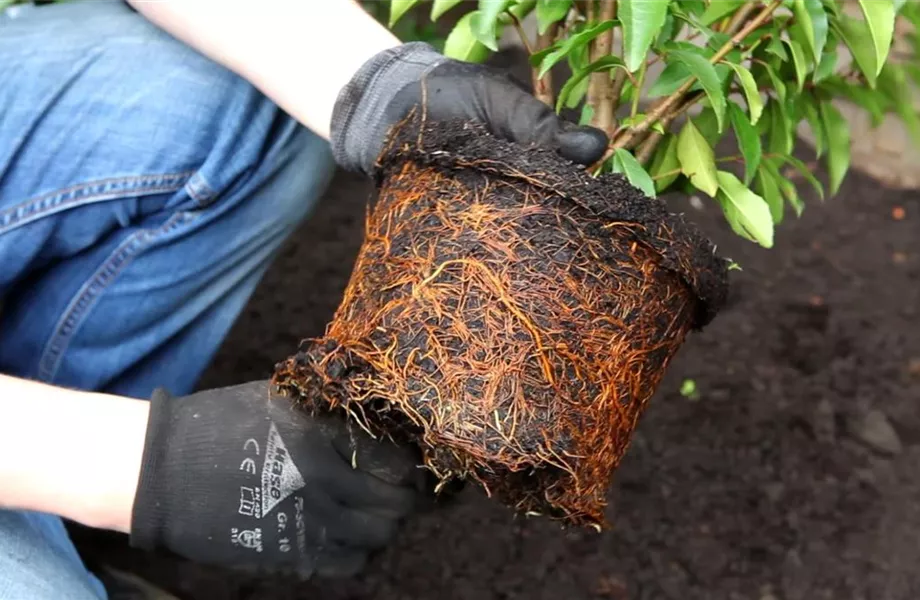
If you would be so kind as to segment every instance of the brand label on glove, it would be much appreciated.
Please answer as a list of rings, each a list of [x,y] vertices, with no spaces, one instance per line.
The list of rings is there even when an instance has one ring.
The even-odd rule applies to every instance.
[[[270,426],[268,438],[266,442],[265,455],[261,476],[262,486],[262,516],[266,515],[276,506],[291,494],[305,485],[304,479],[291,458],[282,438],[273,421]]]

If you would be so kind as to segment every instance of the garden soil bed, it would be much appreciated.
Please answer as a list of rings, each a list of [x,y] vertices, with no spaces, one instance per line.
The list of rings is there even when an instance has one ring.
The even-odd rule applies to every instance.
[[[839,195],[823,205],[813,200],[802,219],[782,226],[772,252],[734,237],[713,202],[703,198],[701,211],[688,198],[669,199],[715,239],[721,254],[735,259],[744,269],[733,273],[730,303],[704,332],[687,338],[643,418],[610,492],[612,529],[599,535],[589,530],[565,530],[545,519],[521,519],[470,487],[451,505],[416,518],[391,547],[354,580],[298,582],[282,578],[259,579],[126,551],[116,541],[100,536],[80,545],[86,553],[137,569],[185,598],[344,600],[568,600],[595,599],[911,600],[920,597],[920,380],[920,193],[888,191],[872,180],[851,173]],[[368,186],[361,179],[340,174],[310,221],[294,237],[259,288],[201,385],[225,385],[269,376],[273,365],[304,337],[320,335],[342,296],[361,240]],[[683,380],[694,379],[699,393],[695,400],[679,394]]]

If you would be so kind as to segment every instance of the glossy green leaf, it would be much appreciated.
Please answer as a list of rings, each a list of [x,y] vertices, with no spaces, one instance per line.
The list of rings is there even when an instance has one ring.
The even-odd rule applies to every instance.
[[[461,0],[434,0],[431,10],[430,17],[431,21],[435,21],[448,11],[461,2]]]
[[[724,171],[718,171],[717,176],[719,187],[717,198],[722,206],[724,215],[732,228],[737,234],[768,248],[772,247],[774,230],[773,219],[769,207],[764,199],[752,191],[731,173]]]
[[[879,77],[879,90],[890,102],[894,106],[894,111],[901,119],[911,137],[914,144],[920,146],[920,116],[914,105],[914,97],[905,68],[901,65],[889,62],[883,69]]]
[[[388,27],[392,28],[402,17],[407,12],[415,5],[417,4],[419,0],[390,0],[390,13],[388,23]]]
[[[618,0],[618,17],[622,24],[624,40],[623,46],[625,63],[630,72],[637,71],[646,58],[652,42],[657,36],[664,24],[669,4],[668,0]]]
[[[567,103],[568,99],[575,87],[591,73],[605,70],[609,70],[617,68],[625,68],[623,61],[619,58],[613,55],[609,55],[600,58],[573,74],[563,86],[557,99],[556,108],[557,112],[561,110],[561,107]]]
[[[489,55],[489,50],[478,41],[471,28],[471,21],[477,13],[474,11],[463,16],[457,23],[445,41],[444,54],[450,58],[470,62],[483,62]]]
[[[807,166],[807,165],[793,155],[786,155],[781,157],[783,161],[793,166],[813,188],[820,199],[824,200],[824,189],[821,183]]]
[[[833,26],[850,51],[857,65],[865,76],[870,87],[875,87],[879,70],[876,55],[876,48],[867,23],[856,20],[846,16],[833,20]]]
[[[758,133],[745,114],[738,105],[730,101],[728,107],[728,112],[745,164],[745,173],[744,180],[746,184],[750,184],[759,166],[762,154],[762,150]]]
[[[741,6],[745,3],[745,0],[711,0],[703,13],[699,19],[700,23],[707,26],[711,25],[717,21],[733,13]]]
[[[886,61],[892,41],[894,29],[895,15],[895,9],[893,0],[859,0],[860,5],[874,45],[876,74],[880,73],[882,68]]]
[[[701,56],[687,51],[677,50],[669,53],[668,57],[686,66],[692,75],[698,79],[710,102],[718,120],[720,132],[724,127],[724,117],[726,106],[725,96],[722,89],[720,77],[711,63]]]
[[[797,217],[801,215],[804,209],[804,204],[799,196],[796,185],[788,178],[780,173],[780,167],[782,160],[778,158],[764,158],[762,165],[769,170],[787,203],[792,207]]]
[[[541,34],[545,33],[551,24],[558,22],[564,19],[568,13],[572,4],[572,0],[537,0],[536,9],[536,15],[538,26],[538,32]]]
[[[643,113],[637,113],[637,114],[626,117],[622,119],[621,124],[626,127],[634,127],[644,121],[647,115]],[[652,124],[651,129],[665,135],[666,132],[662,124],[658,121]]]
[[[664,23],[658,36],[654,42],[652,47],[660,48],[668,42],[676,38],[680,30],[683,26],[683,22],[678,19],[670,12],[668,12]]]
[[[678,144],[677,136],[669,133],[660,143],[650,167],[649,171],[653,179],[656,191],[660,193],[669,187],[680,176],[680,165],[677,148]]]
[[[772,87],[775,91],[780,101],[785,102],[787,90],[785,84],[773,68],[773,67],[767,64],[761,64],[761,66],[771,82]]]
[[[696,188],[714,197],[718,190],[718,181],[716,175],[716,165],[712,148],[696,127],[691,119],[688,119],[679,134],[677,151],[682,173],[686,175]]]
[[[711,106],[704,106],[700,113],[694,117],[694,123],[700,133],[713,149],[717,146],[724,136],[724,130],[720,132],[719,127],[718,120]]]
[[[802,46],[794,40],[785,40],[792,55],[795,72],[797,87],[797,91],[801,92],[803,88],[805,79],[808,69],[805,55]]]
[[[742,86],[748,106],[752,124],[756,124],[760,118],[763,111],[763,101],[754,79],[751,73],[746,67],[736,64],[729,65],[735,72]]]
[[[818,83],[825,80],[833,74],[837,66],[838,54],[837,52],[828,52],[823,54],[817,66],[813,75],[813,82]]]
[[[819,158],[823,156],[826,150],[827,144],[827,135],[820,116],[818,108],[818,100],[811,94],[806,94],[803,98],[803,110],[804,116],[811,130],[814,140],[816,157]]]
[[[774,224],[780,224],[784,216],[784,201],[778,183],[769,170],[762,165],[758,170],[758,174],[754,182],[754,188],[767,204]]]
[[[479,0],[479,10],[475,12],[473,17],[470,23],[473,33],[478,41],[494,52],[498,50],[497,43],[499,32],[499,16],[507,9],[512,0]]]
[[[557,63],[578,48],[584,48],[588,43],[599,35],[615,26],[617,22],[613,20],[609,20],[598,24],[582,31],[556,44],[545,52],[537,53],[531,58],[533,64],[534,60],[539,60],[538,64],[540,65],[538,76],[542,77]]]
[[[785,61],[789,59],[788,53],[781,38],[773,36],[766,46],[766,51],[783,61]]]
[[[832,95],[845,98],[867,111],[870,115],[873,127],[876,127],[882,123],[885,117],[884,98],[879,90],[874,90],[861,86],[855,86],[844,81],[836,76],[825,81],[820,85],[820,89],[831,93]]]
[[[613,159],[613,168],[614,172],[623,173],[630,184],[639,189],[647,196],[654,198],[656,194],[654,183],[649,175],[633,155],[626,149],[620,148],[616,150]]]
[[[850,136],[849,125],[836,107],[829,101],[823,101],[820,105],[820,112],[828,140],[828,169],[831,195],[835,195],[838,191],[849,168],[850,162]]]
[[[536,6],[536,0],[514,0],[507,10],[507,12],[499,16],[500,20],[506,24],[512,24],[513,22],[511,15],[522,21],[533,11]]]
[[[829,25],[827,14],[820,0],[794,0],[793,10],[796,20],[796,26],[801,27],[802,33],[807,42],[807,46],[813,61],[817,64],[820,60],[827,40]]]
[[[794,141],[791,124],[791,120],[787,112],[784,102],[778,101],[772,99],[769,103],[771,109],[770,114],[771,119],[769,124],[768,137],[768,151],[772,154],[788,154],[792,152]]]
[[[666,66],[649,88],[645,95],[649,98],[655,98],[667,96],[673,93],[685,83],[691,75],[688,69],[682,63],[671,63]]]

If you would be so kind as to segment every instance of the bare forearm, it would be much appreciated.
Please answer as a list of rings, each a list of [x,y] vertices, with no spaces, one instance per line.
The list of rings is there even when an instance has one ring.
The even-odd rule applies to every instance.
[[[103,394],[75,391],[0,375],[0,506],[56,514],[91,526],[128,532],[141,463],[148,413],[148,402]]]
[[[370,16],[353,0],[306,1],[284,0],[264,0],[258,3],[242,2],[216,2],[212,0],[128,0],[138,11],[170,33],[248,80],[292,116],[318,134],[328,139],[331,115],[337,94],[362,64],[376,53],[399,44],[399,40]]]

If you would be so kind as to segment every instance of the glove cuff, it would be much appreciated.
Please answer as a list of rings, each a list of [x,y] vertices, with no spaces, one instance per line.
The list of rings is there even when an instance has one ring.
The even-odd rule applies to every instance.
[[[159,489],[161,479],[159,475],[168,461],[169,444],[165,443],[170,419],[169,405],[171,397],[164,389],[158,388],[153,392],[150,402],[147,430],[144,445],[139,481],[132,510],[130,546],[146,550],[151,550],[158,546],[163,536],[163,525],[167,507],[161,505],[158,500],[165,497],[164,490]]]
[[[421,42],[410,42],[381,52],[369,59],[356,73],[339,94],[333,110],[330,133],[333,156],[340,166],[351,171],[361,171],[370,176],[386,133],[383,120],[386,107],[399,91],[406,86],[421,79],[426,72],[447,59],[428,44]]]

